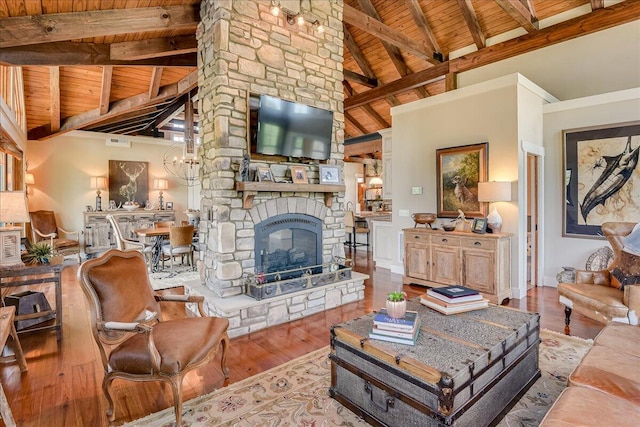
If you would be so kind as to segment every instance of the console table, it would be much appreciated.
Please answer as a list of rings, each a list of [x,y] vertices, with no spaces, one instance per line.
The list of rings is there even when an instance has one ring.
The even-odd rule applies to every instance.
[[[116,247],[115,239],[109,222],[106,218],[107,214],[112,214],[116,219],[125,238],[130,239],[136,239],[137,237],[133,231],[135,229],[153,227],[153,222],[175,221],[175,212],[172,210],[146,210],[141,209],[132,211],[118,210],[111,211],[89,212],[84,212],[84,250],[88,257]]]
[[[39,285],[47,283],[53,283],[55,287],[55,309],[29,314],[15,316],[15,321],[24,320],[37,318],[55,314],[54,320],[54,325],[34,326],[22,331],[18,331],[18,334],[22,333],[45,330],[56,330],[58,342],[62,339],[62,307],[61,274],[64,266],[62,257],[54,257],[49,264],[26,265],[19,267],[14,267],[0,270],[0,290],[2,293],[3,302],[8,293],[5,289],[15,287]]]

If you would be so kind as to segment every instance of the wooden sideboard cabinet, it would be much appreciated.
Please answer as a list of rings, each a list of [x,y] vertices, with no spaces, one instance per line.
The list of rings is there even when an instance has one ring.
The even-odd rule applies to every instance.
[[[458,284],[478,290],[493,303],[499,304],[511,297],[510,276],[511,234],[506,233],[494,234],[477,234],[461,232],[446,232],[442,230],[432,230],[424,228],[403,229],[405,245],[403,284],[417,284],[434,287]]]
[[[109,214],[114,215],[125,238],[136,240],[139,238],[132,232],[133,229],[152,227],[154,222],[166,221],[175,221],[175,212],[172,210],[152,210],[148,211],[142,210],[130,211],[120,210],[116,211],[84,212],[84,250],[89,258],[97,254],[116,247],[115,239],[109,222],[106,217]]]

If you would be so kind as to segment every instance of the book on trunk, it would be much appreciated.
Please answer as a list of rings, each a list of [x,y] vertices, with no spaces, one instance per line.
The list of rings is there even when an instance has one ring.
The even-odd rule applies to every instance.
[[[432,288],[428,289],[427,294],[428,295],[446,302],[459,302],[478,301],[483,299],[482,295],[478,291],[458,285],[452,285],[454,286],[449,286],[437,288]]]
[[[455,303],[449,303],[433,298],[428,295],[425,295],[420,298],[420,302],[424,305],[434,310],[446,315],[455,314],[476,310],[488,307],[489,300],[485,299],[482,299],[478,301]]]
[[[406,311],[404,318],[393,318],[387,315],[386,309],[381,309],[374,318],[374,325],[387,329],[399,331],[413,331],[415,328],[416,322],[418,318],[416,311]]]
[[[373,327],[371,333],[379,335],[383,335],[400,338],[408,339],[412,339],[415,334],[416,330],[420,328],[420,321],[419,318],[414,327],[414,329],[405,331],[406,330],[401,330],[389,329],[375,325]]]
[[[419,326],[415,331],[411,337],[405,338],[387,335],[376,333],[374,328],[369,334],[369,338],[372,339],[390,342],[403,344],[410,345],[415,345],[420,330]]]

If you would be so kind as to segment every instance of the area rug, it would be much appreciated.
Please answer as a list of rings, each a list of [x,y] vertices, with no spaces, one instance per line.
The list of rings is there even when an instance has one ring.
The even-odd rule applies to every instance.
[[[366,426],[369,425],[329,396],[330,377],[329,346],[206,395],[186,402],[183,408],[183,421],[186,426]],[[498,425],[503,427],[520,426],[537,426],[552,404],[566,385],[567,377],[592,345],[591,341],[542,330],[539,354],[541,376]],[[174,419],[173,407],[125,425],[127,426],[149,426],[168,427],[173,425]]]
[[[154,290],[158,290],[181,286],[192,283],[196,284],[200,283],[199,273],[195,271],[189,266],[174,266],[174,272],[171,273],[167,263],[167,268],[162,271],[150,273],[149,278],[152,286]]]

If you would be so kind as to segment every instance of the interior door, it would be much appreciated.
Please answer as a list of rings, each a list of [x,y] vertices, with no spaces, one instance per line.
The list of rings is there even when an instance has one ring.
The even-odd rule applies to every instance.
[[[538,270],[538,209],[539,198],[538,183],[538,156],[527,154],[527,290],[535,287],[539,282],[537,275]]]

